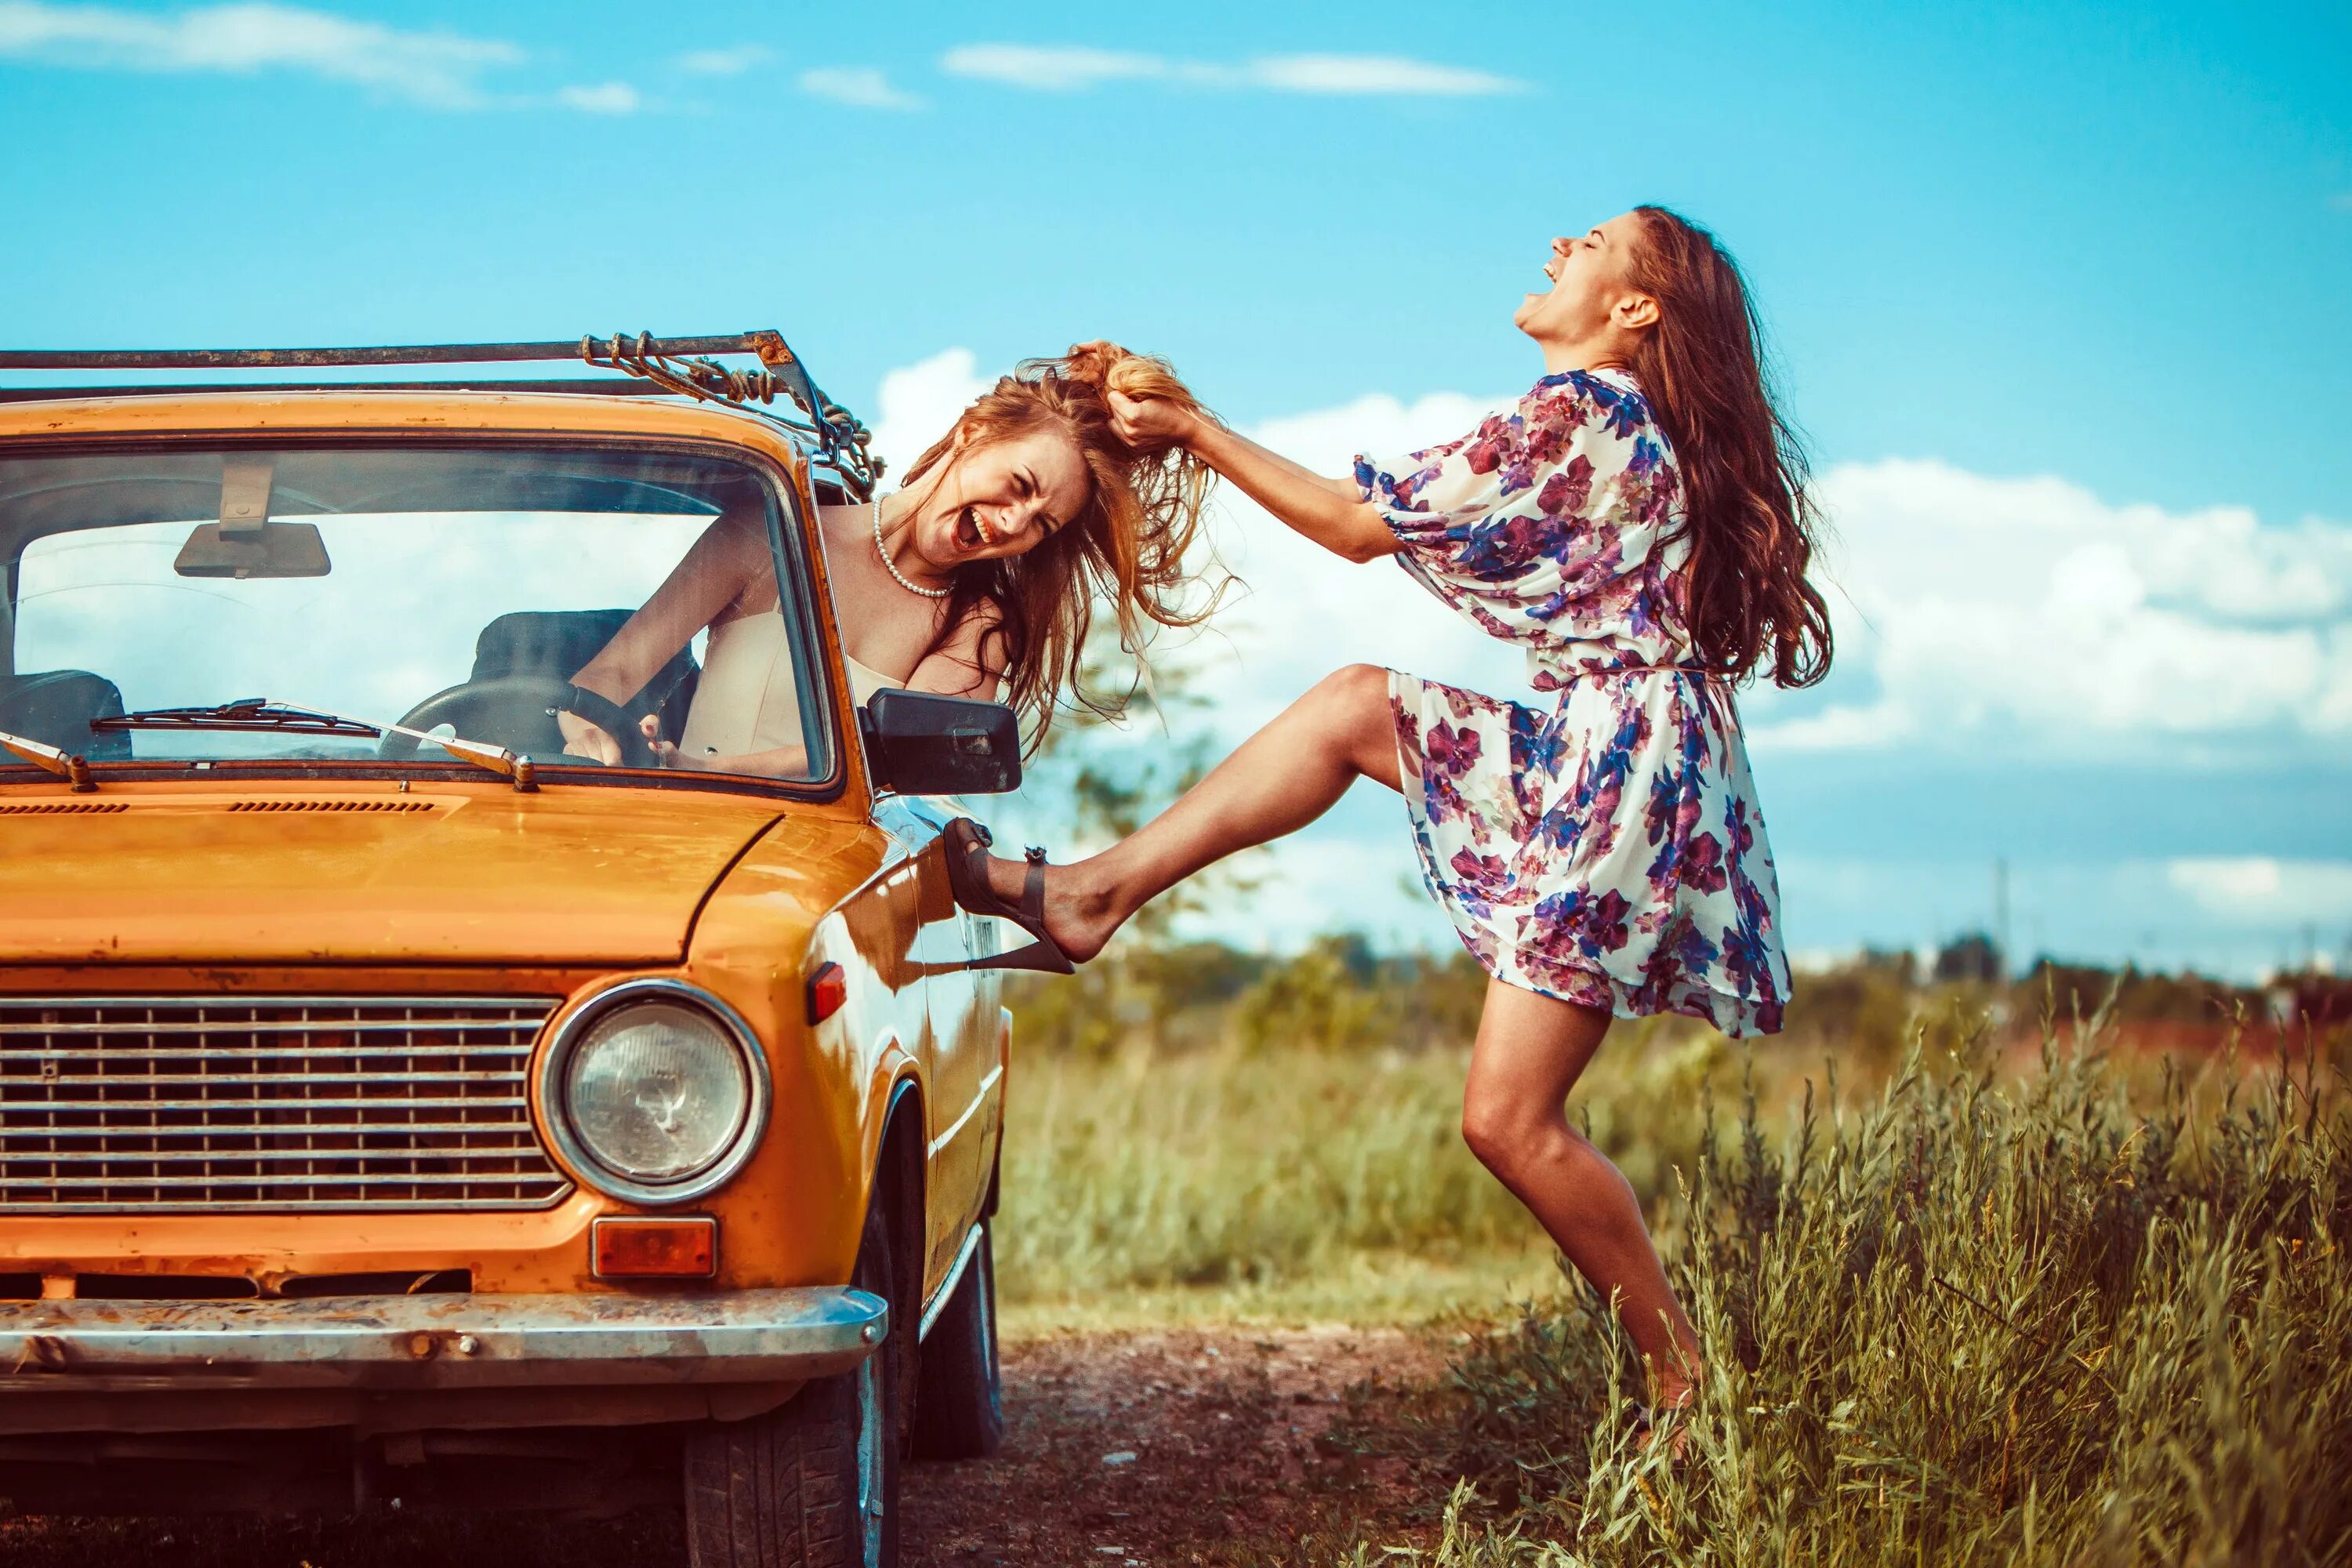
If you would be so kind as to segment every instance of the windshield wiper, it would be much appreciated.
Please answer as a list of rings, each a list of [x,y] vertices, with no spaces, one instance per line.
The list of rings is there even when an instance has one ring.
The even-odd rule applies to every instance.
[[[158,709],[94,719],[89,722],[92,731],[128,731],[148,729],[258,731],[379,738],[383,732],[379,726],[333,714],[273,703],[263,698],[239,700],[210,707]]]
[[[383,729],[436,745],[457,756],[509,778],[518,793],[536,793],[535,768],[530,759],[502,747],[451,736],[441,736],[394,723],[385,723]]]
[[[535,792],[535,769],[530,759],[500,747],[452,736],[439,736],[394,723],[378,723],[326,711],[275,703],[259,697],[202,708],[157,709],[92,720],[92,731],[154,729],[252,731],[348,736],[373,740],[391,731],[440,747],[450,753],[510,779],[519,792]]]
[[[70,782],[73,793],[94,793],[97,787],[86,759],[37,741],[0,731],[0,747]]]

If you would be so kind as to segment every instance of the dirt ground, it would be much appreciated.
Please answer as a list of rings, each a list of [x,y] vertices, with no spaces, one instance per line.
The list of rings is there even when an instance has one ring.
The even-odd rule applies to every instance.
[[[1449,1482],[1426,1461],[1408,1458],[1399,1434],[1410,1411],[1427,1409],[1444,1363],[1442,1341],[1405,1331],[1333,1328],[1294,1330],[1181,1329],[1053,1336],[1005,1346],[1007,1445],[992,1461],[912,1466],[905,1475],[903,1556],[908,1568],[1097,1568],[1123,1564],[1255,1568],[1367,1532],[1384,1544],[1419,1538]],[[21,1519],[0,1523],[0,1563],[10,1568],[373,1568],[380,1564],[496,1563],[502,1568],[667,1568],[684,1560],[674,1515],[594,1521],[525,1518],[82,1521]]]
[[[1393,1450],[1393,1426],[1443,1371],[1443,1356],[1430,1339],[1396,1330],[1332,1329],[1295,1331],[1170,1331],[1052,1339],[1006,1350],[1008,1440],[1003,1456],[990,1462],[922,1467],[913,1472],[906,1501],[909,1563],[939,1565],[1234,1564],[1284,1561],[1309,1537],[1327,1542],[1363,1523],[1392,1541],[1444,1486]]]

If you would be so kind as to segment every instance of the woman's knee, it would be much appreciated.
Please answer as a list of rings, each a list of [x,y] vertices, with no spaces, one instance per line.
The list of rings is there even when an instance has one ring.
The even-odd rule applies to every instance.
[[[1461,1130],[1465,1142],[1478,1160],[1499,1177],[1507,1180],[1509,1173],[1522,1163],[1534,1131],[1523,1111],[1496,1097],[1473,1093],[1465,1097]]]
[[[1580,1170],[1584,1157],[1596,1152],[1557,1109],[1548,1114],[1517,1096],[1496,1092],[1480,1093],[1475,1084],[1464,1099],[1462,1137],[1474,1154],[1496,1177],[1515,1187],[1520,1174],[1538,1168]]]
[[[1342,667],[1322,679],[1314,689],[1336,704],[1351,710],[1376,707],[1385,710],[1389,700],[1390,671],[1384,667],[1365,663],[1356,663]]]
[[[1302,700],[1334,743],[1358,770],[1393,784],[1395,738],[1390,701],[1390,670],[1372,664],[1353,664],[1340,668],[1318,682]]]

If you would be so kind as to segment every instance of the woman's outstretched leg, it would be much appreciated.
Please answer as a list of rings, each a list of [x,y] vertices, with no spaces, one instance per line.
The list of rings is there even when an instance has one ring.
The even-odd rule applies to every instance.
[[[1259,731],[1159,816],[1098,856],[1045,870],[1045,924],[1056,942],[1073,959],[1082,962],[1097,953],[1120,924],[1159,893],[1228,854],[1298,830],[1327,811],[1360,775],[1401,787],[1386,669],[1356,664],[1329,675]],[[992,865],[992,887],[1008,900],[1017,900],[1026,870],[1021,863],[998,860]]]
[[[1532,1212],[1572,1265],[1606,1300],[1615,1293],[1621,1321],[1649,1368],[1652,1402],[1664,1408],[1684,1403],[1699,1365],[1699,1342],[1664,1276],[1633,1191],[1619,1170],[1565,1119],[1565,1099],[1597,1049],[1612,1020],[1600,1009],[1566,1003],[1498,981],[1490,981],[1465,1089],[1463,1133],[1472,1151]]]

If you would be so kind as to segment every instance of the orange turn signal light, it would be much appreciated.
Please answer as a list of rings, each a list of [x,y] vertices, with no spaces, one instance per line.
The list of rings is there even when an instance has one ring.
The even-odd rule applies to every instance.
[[[819,966],[811,975],[808,982],[807,1017],[811,1025],[821,1023],[839,1011],[847,1001],[847,982],[845,971],[839,963],[826,962]]]
[[[710,1278],[716,1271],[718,1225],[714,1217],[699,1216],[676,1219],[632,1218],[599,1218],[592,1226],[592,1269],[596,1278]]]

